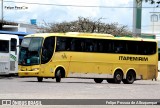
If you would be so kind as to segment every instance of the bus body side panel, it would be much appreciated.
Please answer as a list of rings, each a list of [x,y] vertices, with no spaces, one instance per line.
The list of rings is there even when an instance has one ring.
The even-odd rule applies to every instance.
[[[54,77],[55,70],[54,72],[55,67],[53,62],[48,62],[50,63],[42,64],[41,63],[40,69],[41,69],[38,75],[38,76],[43,77]]]
[[[124,78],[126,78],[126,75],[129,70],[134,70],[136,74],[136,79],[144,79],[142,80],[152,79],[156,78],[158,73],[157,69],[158,65],[157,64],[158,60],[156,56],[158,55],[156,54],[152,55],[130,55],[132,56],[126,55],[124,55],[122,56],[126,56],[126,58],[122,58],[119,60],[126,61],[126,64],[125,61],[123,65],[123,63],[118,65],[121,65],[122,69],[124,69]],[[116,65],[115,68],[117,67]],[[135,58],[132,58],[133,57]]]
[[[10,74],[17,74],[18,72],[18,52],[20,51],[14,52],[16,51],[11,51],[10,58]],[[16,53],[17,53],[17,54],[16,55]]]
[[[10,61],[10,57],[9,53],[0,53],[0,75],[8,75],[10,71],[9,68],[10,70],[10,64],[9,59]]]
[[[70,59],[70,58],[67,53],[61,52],[58,52],[54,53],[51,59],[48,63],[42,64],[40,65],[40,69],[41,69],[38,76],[47,77],[55,77],[55,72],[57,68],[61,67],[65,70],[65,74],[67,75],[69,67],[70,63],[69,65]]]
[[[156,70],[157,65],[155,56],[133,55],[127,56],[129,55],[122,54],[116,55],[118,54],[103,54],[77,53],[72,53],[72,59],[70,65],[70,70],[68,70],[72,73],[69,73],[68,77],[79,77],[98,78],[113,78],[114,73],[117,69],[121,69],[123,71],[124,77],[125,78],[128,71],[132,69],[133,70],[135,71],[136,75],[136,79],[152,79],[156,77],[157,75],[157,68]],[[119,56],[126,56],[127,58],[120,59]]]
[[[137,55],[132,55],[118,54],[120,55],[114,54],[92,53],[72,52],[68,52],[67,51],[63,52],[55,52],[52,58],[49,62],[45,64],[41,64],[40,69],[39,71],[35,71],[32,75],[29,76],[51,77],[55,77],[55,70],[59,67],[63,67],[66,73],[66,77],[88,78],[105,78],[103,79],[109,78],[113,78],[114,74],[114,73],[117,69],[121,69],[123,71],[124,77],[125,79],[127,73],[130,69],[134,70],[136,74],[136,79],[144,79],[144,80],[148,79],[152,79],[156,77],[157,75],[157,71],[156,69],[157,65],[155,56]],[[22,70],[26,70],[26,74],[23,74],[27,76],[27,70],[34,70],[35,66],[27,66],[27,68],[22,68]],[[125,58],[120,58],[122,56]],[[140,57],[141,58],[136,58],[136,57]],[[145,57],[145,59],[142,58]]]
[[[73,52],[72,54],[72,52],[68,55],[72,56],[72,58],[70,62],[68,77],[72,77],[89,78],[111,78],[113,77],[112,72],[112,67],[113,65],[111,61],[110,62],[110,57],[106,57],[108,56],[108,54],[96,53],[80,52]]]

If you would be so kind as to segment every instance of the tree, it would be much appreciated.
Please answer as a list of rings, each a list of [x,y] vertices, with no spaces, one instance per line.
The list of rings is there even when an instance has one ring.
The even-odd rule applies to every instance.
[[[107,23],[100,22],[102,21],[100,20],[104,18],[99,18],[98,20],[94,21],[88,18],[79,17],[78,20],[69,22],[55,23],[51,25],[47,28],[46,28],[44,32],[80,32],[97,33],[106,33],[114,35],[122,36],[131,35],[131,33],[128,29],[127,26],[122,25],[121,27],[118,23],[105,24]]]

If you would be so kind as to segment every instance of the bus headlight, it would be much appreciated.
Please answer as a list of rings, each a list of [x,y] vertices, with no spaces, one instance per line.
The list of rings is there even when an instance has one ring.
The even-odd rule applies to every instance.
[[[33,68],[32,71],[38,71],[40,69],[38,68]]]

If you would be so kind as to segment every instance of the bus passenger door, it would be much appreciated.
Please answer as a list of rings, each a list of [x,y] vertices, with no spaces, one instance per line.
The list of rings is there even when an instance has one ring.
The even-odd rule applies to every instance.
[[[51,76],[53,73],[53,71],[51,71],[51,68],[53,68],[52,64],[53,62],[52,63],[52,58],[54,55],[53,56],[55,41],[55,37],[51,36],[53,37],[49,37],[45,38],[44,42],[42,46],[41,59],[41,71],[40,75],[45,76]]]
[[[18,35],[17,38],[11,38],[11,46],[10,59],[10,73],[12,74],[16,74],[18,71],[18,60],[19,48],[17,47],[19,44],[18,39]]]

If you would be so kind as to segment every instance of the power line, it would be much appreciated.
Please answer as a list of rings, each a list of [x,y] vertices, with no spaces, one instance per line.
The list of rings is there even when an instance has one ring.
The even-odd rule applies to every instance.
[[[96,6],[92,5],[93,6],[89,5],[85,5],[87,6],[81,5],[68,5],[58,4],[44,3],[37,3],[25,2],[21,2],[9,1],[5,1],[4,2],[14,3],[18,3],[22,4],[20,3],[27,4],[40,5],[49,5],[60,6],[64,6],[77,7],[85,7],[98,8],[138,8],[136,7],[127,7],[113,6],[98,6],[94,5]],[[141,7],[144,8],[155,8],[155,7]],[[156,7],[157,8],[160,8],[160,7]]]

